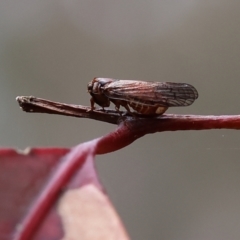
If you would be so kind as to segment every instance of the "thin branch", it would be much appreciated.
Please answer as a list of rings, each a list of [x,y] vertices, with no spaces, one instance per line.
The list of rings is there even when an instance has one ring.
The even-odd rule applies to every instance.
[[[62,115],[75,117],[82,118],[88,118],[114,124],[117,124],[120,117],[119,113],[115,112],[117,111],[107,110],[105,111],[101,109],[93,110],[95,111],[90,111],[91,109],[90,107],[78,105],[61,103],[48,100],[31,96],[20,96],[16,98],[16,99],[23,111],[27,112],[36,113],[44,113]]]
[[[122,125],[119,131],[124,128],[129,130],[124,132],[129,135],[125,140],[133,141],[132,136],[136,139],[146,134],[157,132],[166,131],[191,130],[224,129],[240,129],[240,115],[207,116],[197,115],[166,114],[155,117],[143,117],[139,115],[135,117],[125,112],[122,117],[117,111],[111,110],[103,110],[101,109],[90,111],[90,107],[71,104],[66,104],[28,96],[23,96],[21,97],[17,97],[18,102],[23,111],[30,112],[41,113],[56,114],[84,118],[88,118],[110,123],[115,124],[120,124]]]

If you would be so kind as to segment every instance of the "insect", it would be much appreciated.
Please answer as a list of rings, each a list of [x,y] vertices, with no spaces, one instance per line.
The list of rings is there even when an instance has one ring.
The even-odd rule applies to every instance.
[[[114,103],[116,111],[120,112],[120,106],[123,106],[127,111],[131,113],[130,106],[137,114],[146,115],[161,115],[170,107],[184,106],[188,106],[192,104],[194,100],[198,98],[198,93],[196,89],[189,84],[184,83],[162,82],[151,82],[135,80],[122,80],[107,78],[95,78],[90,82],[88,84],[88,91],[92,97],[90,101],[91,103],[91,110],[94,110],[94,105],[95,103],[102,107],[103,109],[110,106],[110,102]]]

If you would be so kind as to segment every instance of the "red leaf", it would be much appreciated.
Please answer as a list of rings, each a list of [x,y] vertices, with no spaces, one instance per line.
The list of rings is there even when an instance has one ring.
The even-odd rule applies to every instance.
[[[13,230],[15,229],[25,213],[28,211],[33,200],[43,187],[46,182],[46,178],[48,178],[50,172],[57,163],[59,158],[69,151],[66,149],[36,149],[23,153],[19,153],[10,149],[2,149],[0,152],[0,203],[0,239],[2,239],[13,234]]]
[[[98,179],[94,166],[94,157],[100,138],[80,145],[72,149],[33,149],[26,154],[18,153],[13,150],[7,149],[0,150],[0,198],[1,202],[0,207],[0,239],[8,239],[14,237],[14,239],[81,239],[113,239],[128,239],[127,235],[116,213],[104,191]]]

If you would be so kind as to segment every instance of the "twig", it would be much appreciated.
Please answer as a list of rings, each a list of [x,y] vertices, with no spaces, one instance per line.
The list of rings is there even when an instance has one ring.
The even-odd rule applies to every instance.
[[[120,116],[116,111],[109,110],[103,111],[102,109],[98,109],[93,111],[90,111],[90,107],[78,105],[61,103],[48,100],[34,97],[32,96],[20,96],[16,98],[16,99],[23,111],[27,112],[36,113],[42,113],[55,114],[75,117],[82,118],[88,118],[114,124],[117,124]]]
[[[199,115],[190,115],[168,114],[161,115],[157,117],[151,117],[133,116],[127,113],[120,112],[124,115],[120,116],[119,112],[112,110],[103,110],[101,109],[90,111],[90,107],[78,105],[55,102],[30,96],[22,96],[16,98],[21,108],[27,112],[55,114],[83,118],[88,118],[110,123],[115,124],[121,123],[130,130],[131,134],[135,134],[136,136],[143,135],[150,133],[165,131],[192,130],[223,129],[221,128],[230,129],[240,129],[240,115],[205,116]]]

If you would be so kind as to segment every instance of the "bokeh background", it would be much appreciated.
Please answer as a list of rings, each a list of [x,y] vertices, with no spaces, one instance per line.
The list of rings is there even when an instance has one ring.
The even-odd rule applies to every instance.
[[[48,1],[13,1],[1,0],[0,6],[0,147],[14,147],[23,149],[29,146],[48,147],[53,146],[70,147],[108,133],[116,126],[92,120],[40,114],[28,114],[21,111],[15,99],[18,95],[31,95],[61,102],[88,105],[90,97],[86,91],[86,85],[93,77],[109,77],[121,79],[135,79],[159,81],[187,82],[195,86],[199,92],[199,98],[192,106],[185,108],[171,108],[168,113],[211,114],[240,114],[240,13],[240,1],[211,0],[135,1],[111,1],[107,0],[95,1],[58,0]],[[192,131],[166,132],[145,136],[124,149],[104,156],[97,156],[97,166],[100,177],[131,238],[140,240],[151,239],[187,240],[210,239],[240,239],[240,132],[232,130],[212,130],[210,131]]]

